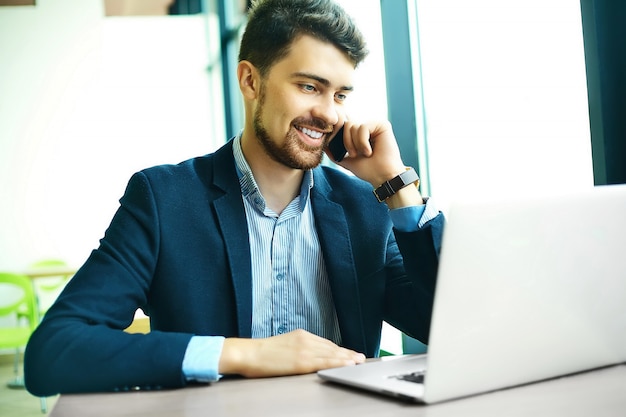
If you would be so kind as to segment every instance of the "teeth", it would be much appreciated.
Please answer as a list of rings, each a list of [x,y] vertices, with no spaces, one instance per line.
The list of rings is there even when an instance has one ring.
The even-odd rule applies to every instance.
[[[318,139],[322,137],[324,133],[320,132],[314,131],[310,129],[305,128],[301,128],[301,131],[307,135],[312,137],[313,138]]]

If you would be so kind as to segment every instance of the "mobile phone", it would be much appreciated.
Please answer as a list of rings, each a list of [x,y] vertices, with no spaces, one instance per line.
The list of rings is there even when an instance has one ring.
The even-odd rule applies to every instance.
[[[344,143],[343,139],[344,127],[342,126],[334,137],[329,143],[328,148],[335,162],[340,162],[345,156],[347,152]]]

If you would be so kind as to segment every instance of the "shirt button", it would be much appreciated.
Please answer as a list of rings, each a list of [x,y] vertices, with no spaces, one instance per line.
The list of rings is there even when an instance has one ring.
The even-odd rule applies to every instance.
[[[279,333],[277,334],[281,334],[285,333],[286,329],[284,326],[280,326],[277,331]]]
[[[278,274],[277,274],[276,278],[278,281],[282,281],[284,279],[284,275],[280,273]]]

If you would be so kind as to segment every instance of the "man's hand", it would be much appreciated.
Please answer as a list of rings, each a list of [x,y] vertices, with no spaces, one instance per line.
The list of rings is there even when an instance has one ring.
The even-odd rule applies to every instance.
[[[375,188],[405,171],[405,167],[391,125],[388,121],[381,122],[359,123],[345,121],[343,139],[348,155],[338,164],[350,171],[359,178],[368,182]],[[385,201],[387,205],[392,208],[424,204],[421,195],[415,187],[406,187]],[[333,140],[341,140],[341,138],[333,138]]]
[[[340,347],[330,341],[303,330],[296,330],[285,334],[266,338],[256,339],[229,338],[225,340],[219,364],[219,374],[237,374],[247,377],[265,377],[311,373],[322,369],[357,364],[365,361],[365,355]]]

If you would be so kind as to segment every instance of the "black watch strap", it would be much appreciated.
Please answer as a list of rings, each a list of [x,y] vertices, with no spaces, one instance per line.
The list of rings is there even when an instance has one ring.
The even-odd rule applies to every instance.
[[[415,170],[410,166],[406,171],[388,181],[385,182],[378,187],[373,192],[379,202],[382,202],[396,193],[403,188],[414,183],[419,188],[419,177]]]

